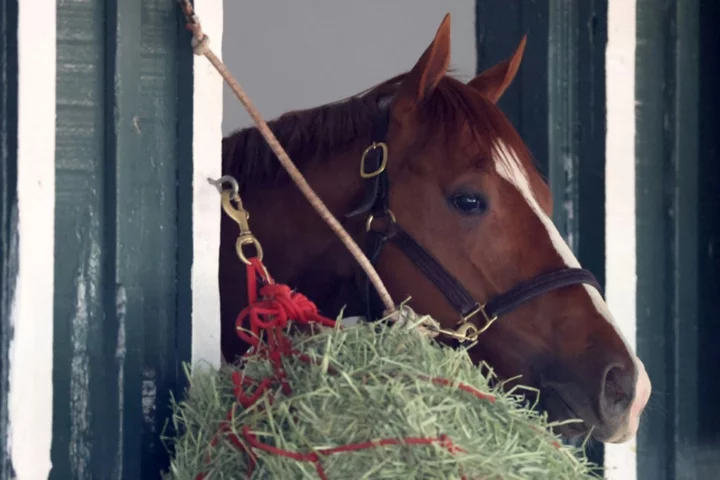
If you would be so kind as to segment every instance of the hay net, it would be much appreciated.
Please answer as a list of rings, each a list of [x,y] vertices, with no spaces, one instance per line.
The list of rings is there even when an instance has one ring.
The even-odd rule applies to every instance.
[[[260,342],[240,365],[225,366],[217,371],[199,369],[192,376],[184,399],[173,402],[174,457],[166,478],[189,480],[243,478],[272,479],[390,479],[430,478],[455,479],[562,479],[595,478],[593,467],[578,448],[564,445],[548,429],[546,417],[527,406],[519,390],[503,392],[490,370],[473,365],[464,349],[445,348],[421,333],[409,322],[399,325],[361,323],[342,327],[314,327],[310,333],[286,332],[287,352],[276,356]]]

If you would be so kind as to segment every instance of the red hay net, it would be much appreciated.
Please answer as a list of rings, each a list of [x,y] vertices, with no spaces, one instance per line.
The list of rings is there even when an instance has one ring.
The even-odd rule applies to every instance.
[[[293,391],[282,367],[283,358],[292,358],[311,364],[313,359],[293,349],[290,340],[284,333],[290,321],[305,325],[316,324],[333,327],[336,322],[319,314],[315,305],[303,295],[293,291],[286,285],[276,284],[267,272],[263,264],[256,258],[252,258],[247,268],[248,294],[248,306],[239,313],[236,322],[237,335],[251,346],[245,358],[255,355],[269,359],[273,368],[273,376],[257,380],[233,371],[232,378],[236,402],[210,443],[214,447],[222,435],[234,446],[249,457],[247,477],[252,475],[257,461],[256,450],[313,464],[321,480],[328,480],[322,464],[323,457],[366,449],[402,445],[425,445],[438,444],[453,454],[466,452],[445,435],[425,438],[420,437],[390,438],[343,445],[337,447],[320,449],[307,453],[285,450],[263,442],[251,430],[249,426],[243,426],[240,435],[233,432],[232,425],[238,405],[245,409],[251,408],[271,388],[279,385],[283,394],[291,395]],[[469,385],[461,383],[454,387],[466,392],[483,401],[495,402],[495,397],[482,392]],[[423,376],[420,378],[439,386],[453,387],[453,383],[450,379]],[[206,473],[197,474],[196,480],[205,480]],[[330,367],[328,374],[337,373]],[[268,402],[272,404],[273,399],[271,395]]]

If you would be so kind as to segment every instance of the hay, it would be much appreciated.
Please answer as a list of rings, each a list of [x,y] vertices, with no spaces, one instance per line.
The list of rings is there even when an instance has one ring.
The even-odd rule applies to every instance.
[[[235,399],[232,377],[243,374],[245,379],[272,378],[273,368],[269,360],[250,356],[243,368],[228,366],[216,371],[199,371],[192,375],[186,398],[173,404],[173,424],[179,436],[172,440],[175,453],[166,477],[180,480],[213,479],[247,478],[249,458],[242,450],[251,451],[256,462],[251,479],[323,478],[313,462],[288,458],[250,446],[242,428],[247,427],[260,442],[291,452],[318,455],[320,467],[328,479],[403,479],[410,478],[567,479],[596,478],[592,466],[577,448],[564,445],[549,431],[546,417],[525,406],[519,391],[503,393],[499,385],[489,386],[490,373],[473,365],[465,351],[444,347],[413,329],[361,323],[350,327],[319,328],[314,335],[289,334],[295,349],[311,359],[284,358],[283,363],[293,394],[285,395],[277,385],[246,410]],[[391,444],[376,445],[355,451],[331,453],[330,448],[390,438]],[[226,433],[215,436],[232,409],[233,415]],[[422,444],[392,444],[393,440],[410,438]],[[437,440],[423,445],[421,439]]]

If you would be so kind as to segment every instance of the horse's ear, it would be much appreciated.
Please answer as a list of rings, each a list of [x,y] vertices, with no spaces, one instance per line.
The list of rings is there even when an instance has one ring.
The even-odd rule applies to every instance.
[[[395,97],[395,106],[404,111],[412,109],[417,103],[430,94],[445,75],[449,65],[450,57],[450,14],[447,13],[437,31],[434,39],[405,78],[399,88]]]
[[[486,70],[469,82],[468,85],[478,91],[491,102],[496,103],[501,97],[513,80],[520,66],[526,43],[527,35],[524,35],[515,52],[511,57]]]

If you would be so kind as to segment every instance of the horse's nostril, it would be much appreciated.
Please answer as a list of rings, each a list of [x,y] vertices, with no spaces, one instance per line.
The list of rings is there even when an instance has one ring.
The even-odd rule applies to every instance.
[[[634,388],[634,377],[632,373],[621,367],[617,366],[612,366],[606,373],[603,388],[601,406],[604,415],[614,416],[623,414],[629,407],[633,398]]]

